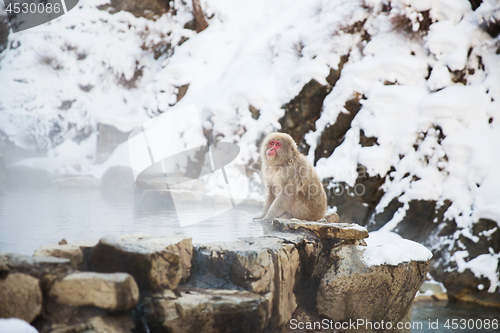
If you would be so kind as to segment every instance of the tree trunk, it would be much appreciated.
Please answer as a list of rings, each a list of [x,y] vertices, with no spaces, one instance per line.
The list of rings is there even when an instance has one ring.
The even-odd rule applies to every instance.
[[[208,24],[204,16],[199,0],[192,0],[193,8],[193,13],[195,18],[196,26],[196,32],[198,33],[204,30],[208,27]]]

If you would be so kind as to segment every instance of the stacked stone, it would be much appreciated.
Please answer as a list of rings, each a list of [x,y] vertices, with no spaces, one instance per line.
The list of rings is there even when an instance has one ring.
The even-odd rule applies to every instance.
[[[62,243],[39,248],[33,257],[3,253],[0,259],[0,318],[17,317],[34,324],[40,331],[56,333],[67,332],[113,332],[152,331],[163,332],[262,332],[266,329],[279,329],[288,325],[291,319],[331,318],[335,323],[360,318],[373,321],[389,320],[405,322],[410,320],[410,309],[414,296],[427,272],[429,262],[411,262],[398,265],[367,266],[362,259],[368,233],[365,228],[352,224],[340,223],[336,214],[317,222],[276,219],[272,225],[274,229],[266,236],[241,239],[235,242],[193,246],[190,238],[175,236],[133,235],[104,237],[98,242]]]

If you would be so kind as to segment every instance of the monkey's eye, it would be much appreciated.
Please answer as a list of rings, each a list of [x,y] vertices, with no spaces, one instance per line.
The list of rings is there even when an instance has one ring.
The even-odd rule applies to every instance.
[[[274,144],[274,142],[272,140],[270,143],[270,146],[273,146]]]
[[[280,145],[280,143],[278,141],[276,144],[276,147],[279,147]]]

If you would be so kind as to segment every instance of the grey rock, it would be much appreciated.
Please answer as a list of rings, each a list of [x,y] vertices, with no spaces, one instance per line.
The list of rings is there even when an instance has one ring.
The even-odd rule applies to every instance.
[[[146,299],[144,307],[148,309],[146,317],[151,328],[158,331],[163,330],[174,333],[202,332],[206,333],[241,332],[255,333],[263,331],[268,319],[268,301],[262,296],[246,291],[230,290],[196,289],[192,288],[181,292],[179,297],[168,295],[155,295]]]
[[[416,293],[419,289],[427,273],[429,266],[429,261],[413,261],[402,263],[396,266],[388,265],[368,266],[362,261],[363,251],[359,247],[352,245],[347,245],[334,248],[331,252],[333,263],[322,278],[318,289],[316,306],[320,315],[325,316],[335,321],[355,321],[360,318],[373,322],[389,321],[393,323],[409,320],[408,315]]]
[[[93,306],[111,311],[124,311],[129,310],[137,306],[139,298],[139,291],[136,283],[131,275],[124,273],[117,273],[107,274],[91,272],[77,272],[66,276],[60,280],[56,280],[50,289],[49,296],[62,304],[75,307],[80,306]]]
[[[124,142],[128,139],[129,133],[121,131],[114,126],[101,123],[97,123],[97,136],[96,159],[96,163],[104,163],[111,154],[117,146]]]
[[[133,172],[131,168],[127,166],[113,166],[106,171],[103,175],[101,181],[101,188],[104,193],[133,193],[134,187],[134,179]]]
[[[270,326],[276,327],[286,324],[290,318],[297,305],[296,296],[294,292],[300,273],[300,256],[297,244],[304,241],[305,236],[295,238],[290,234],[290,239],[273,237],[248,238],[229,243],[220,243],[201,246],[196,248],[194,261],[196,270],[193,274],[189,285],[202,288],[241,289],[260,294],[269,300]],[[306,250],[312,256],[318,254],[314,251],[319,247],[318,243],[312,243],[302,244],[303,254],[307,258]]]
[[[132,275],[141,289],[154,289],[158,287],[163,287],[175,289],[183,277],[183,264],[186,271],[190,265],[190,261],[188,264],[189,253],[192,253],[192,246],[191,239],[180,236],[129,235],[131,236],[109,236],[101,239],[90,256],[89,264],[93,270],[109,273],[114,272],[125,272]]]
[[[2,300],[0,303],[0,318],[11,318],[13,317],[22,319],[28,322],[32,322],[37,316],[41,314],[42,306],[42,292],[40,286],[39,280],[31,276],[20,273],[11,273],[4,279],[0,279],[0,299]]]

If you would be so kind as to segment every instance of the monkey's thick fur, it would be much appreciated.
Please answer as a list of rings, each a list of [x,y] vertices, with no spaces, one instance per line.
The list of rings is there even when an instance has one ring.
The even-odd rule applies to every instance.
[[[276,217],[289,218],[294,218],[312,221],[321,219],[325,216],[327,205],[327,199],[326,194],[320,179],[311,163],[297,150],[297,146],[292,137],[284,133],[271,133],[264,140],[261,146],[260,151],[262,162],[262,166],[261,170],[266,192],[263,213],[255,218],[270,221]],[[268,152],[271,141],[280,143],[282,145],[276,151],[275,157],[269,157]]]

